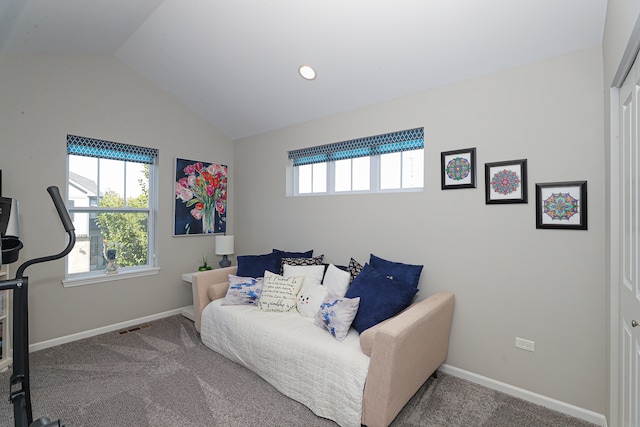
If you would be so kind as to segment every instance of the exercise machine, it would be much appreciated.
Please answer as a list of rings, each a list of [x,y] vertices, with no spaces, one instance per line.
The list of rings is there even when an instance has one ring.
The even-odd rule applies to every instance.
[[[58,254],[31,259],[20,265],[14,279],[0,281],[0,291],[7,290],[13,290],[13,372],[10,378],[10,400],[13,405],[15,427],[63,427],[60,420],[51,420],[45,416],[33,421],[30,387],[29,366],[28,294],[28,276],[24,275],[25,270],[32,265],[55,260],[65,257],[72,249],[76,242],[75,229],[57,187],[52,186],[47,189],[69,238],[66,248]],[[19,251],[24,247],[18,236],[17,229],[17,202],[13,203],[12,199],[0,198],[0,225],[2,229],[0,244],[1,253],[0,268],[3,263],[9,264],[17,261]],[[6,229],[14,230],[15,235],[5,235]]]

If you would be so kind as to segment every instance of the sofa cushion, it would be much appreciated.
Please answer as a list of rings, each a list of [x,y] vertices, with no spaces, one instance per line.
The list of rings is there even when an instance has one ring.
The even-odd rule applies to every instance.
[[[263,288],[261,296],[258,302],[258,308],[263,311],[269,311],[288,312],[296,309],[296,297],[304,280],[304,276],[292,277],[284,277],[269,271],[265,271]]]
[[[337,295],[342,297],[345,296],[347,290],[351,281],[349,272],[341,269],[330,263],[327,268],[322,282],[325,287],[329,290],[333,290]]]
[[[229,286],[229,281],[225,282],[215,283],[208,287],[207,292],[207,296],[210,301],[213,301],[219,299],[224,299]]]
[[[365,264],[362,271],[352,283],[345,296],[349,298],[360,297],[359,309],[353,322],[352,326],[360,333],[373,326],[395,315],[410,305],[418,289],[396,280],[391,280],[373,268],[369,264]]]
[[[270,254],[256,255],[243,255],[237,256],[238,265],[236,273],[237,276],[246,277],[263,277],[266,270],[277,274],[280,270],[281,256],[275,253],[268,253]]]
[[[388,319],[375,325],[367,329],[360,334],[360,344],[362,352],[368,356],[371,357],[372,350],[376,331],[377,331]]]
[[[314,318],[319,310],[321,305],[328,293],[325,287],[316,283],[307,283],[305,280],[297,296],[297,309],[300,314],[305,317]]]
[[[315,318],[315,325],[325,329],[338,341],[343,341],[346,336],[357,313],[360,300],[360,297],[352,298],[339,297],[334,291],[329,291],[322,304]]]
[[[324,265],[308,265],[300,266],[296,265],[284,264],[283,267],[283,277],[289,277],[304,276],[304,284],[321,284],[324,274]]]
[[[378,257],[373,254],[370,254],[370,265],[376,270],[391,279],[417,287],[423,267],[423,265],[414,265],[397,262],[389,261]]]
[[[235,275],[229,274],[229,287],[222,303],[222,305],[229,305],[250,304],[257,305],[257,302],[262,292],[263,284],[263,278],[241,277]]]

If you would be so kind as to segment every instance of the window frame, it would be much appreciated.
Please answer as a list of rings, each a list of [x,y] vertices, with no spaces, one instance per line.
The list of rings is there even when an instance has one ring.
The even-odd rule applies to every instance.
[[[307,148],[293,150],[288,152],[289,163],[287,175],[287,196],[301,197],[309,196],[407,192],[424,192],[424,160],[422,164],[423,179],[420,186],[414,187],[404,187],[403,172],[405,166],[402,153],[415,150],[421,150],[424,157],[424,127],[406,130]],[[317,164],[324,164],[326,168],[326,191],[318,192],[313,191],[314,184],[312,172],[311,192],[300,193],[300,166],[312,166]],[[401,163],[398,171],[400,186],[396,188],[382,188],[381,178],[382,174],[382,154],[401,153]],[[369,190],[353,190],[353,159],[369,157]],[[351,159],[351,190],[336,190],[336,161]]]
[[[332,195],[345,195],[360,194],[383,193],[399,193],[424,192],[424,178],[423,185],[418,187],[410,187],[404,188],[402,187],[385,189],[381,188],[381,159],[379,155],[370,157],[370,188],[367,190],[343,190],[339,191],[335,190],[335,161],[319,163],[326,164],[327,170],[327,185],[327,190],[323,192],[316,192],[300,193],[298,185],[299,183],[299,167],[290,164],[288,175],[292,178],[293,187],[287,196],[300,197]],[[402,186],[402,166],[399,171],[401,184]]]
[[[69,257],[65,258],[65,275],[62,282],[65,287],[84,285],[158,274],[159,270],[157,255],[157,224],[156,220],[158,200],[158,150],[90,138],[67,135],[66,178],[66,205],[71,217],[75,214],[94,214],[107,212],[126,213],[145,213],[147,217],[147,263],[143,265],[119,267],[117,274],[106,274],[104,269],[75,273],[69,273]],[[70,191],[70,155],[78,155],[99,160],[95,170],[100,181],[100,160],[116,160],[125,162],[123,173],[126,183],[127,163],[140,163],[149,165],[148,190],[148,207],[138,208],[129,206],[117,207],[82,206],[73,206],[69,199]],[[111,155],[103,146],[112,146],[119,147],[128,158],[107,157]],[[69,147],[75,143],[83,150],[83,144],[89,147],[85,153],[73,152],[78,147]],[[145,156],[137,156],[136,150],[144,150]],[[101,154],[103,149],[107,156]],[[99,181],[97,190],[100,191]],[[147,156],[150,152],[152,157]]]

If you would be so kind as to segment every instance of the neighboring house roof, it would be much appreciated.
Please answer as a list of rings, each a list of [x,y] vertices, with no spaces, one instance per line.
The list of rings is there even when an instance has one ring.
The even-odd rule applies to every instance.
[[[90,179],[78,174],[73,172],[69,172],[69,183],[81,192],[85,193],[88,197],[97,195],[98,190],[96,182]]]

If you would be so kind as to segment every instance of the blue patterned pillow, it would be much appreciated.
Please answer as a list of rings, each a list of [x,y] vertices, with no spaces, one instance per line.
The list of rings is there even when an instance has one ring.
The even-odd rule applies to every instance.
[[[376,270],[391,279],[417,287],[423,267],[423,265],[415,265],[407,264],[385,260],[374,255],[375,254],[370,254],[370,265]]]
[[[236,273],[237,276],[246,277],[264,277],[265,270],[270,272],[277,273],[280,271],[281,256],[279,254],[269,253],[270,254],[258,255],[245,255],[237,256],[238,266]]]
[[[359,333],[395,315],[410,305],[418,289],[396,280],[391,280],[366,263],[359,275],[354,279],[345,296],[349,298],[360,297],[360,306],[352,325]]]
[[[329,291],[315,317],[315,325],[325,329],[338,341],[343,341],[348,333],[354,318],[358,310],[360,299],[356,297],[351,299],[342,297],[338,297],[334,291]]]
[[[362,270],[363,266],[356,260],[354,258],[350,258],[350,261],[348,265],[347,270],[349,272],[350,276],[350,281],[352,282]]]
[[[263,278],[241,277],[229,274],[229,287],[225,297],[221,305],[257,305],[257,302],[262,292],[263,286]]]
[[[280,274],[282,275],[284,271],[284,265],[303,266],[322,265],[324,255],[309,258],[297,257],[290,258],[284,257],[281,259]]]

